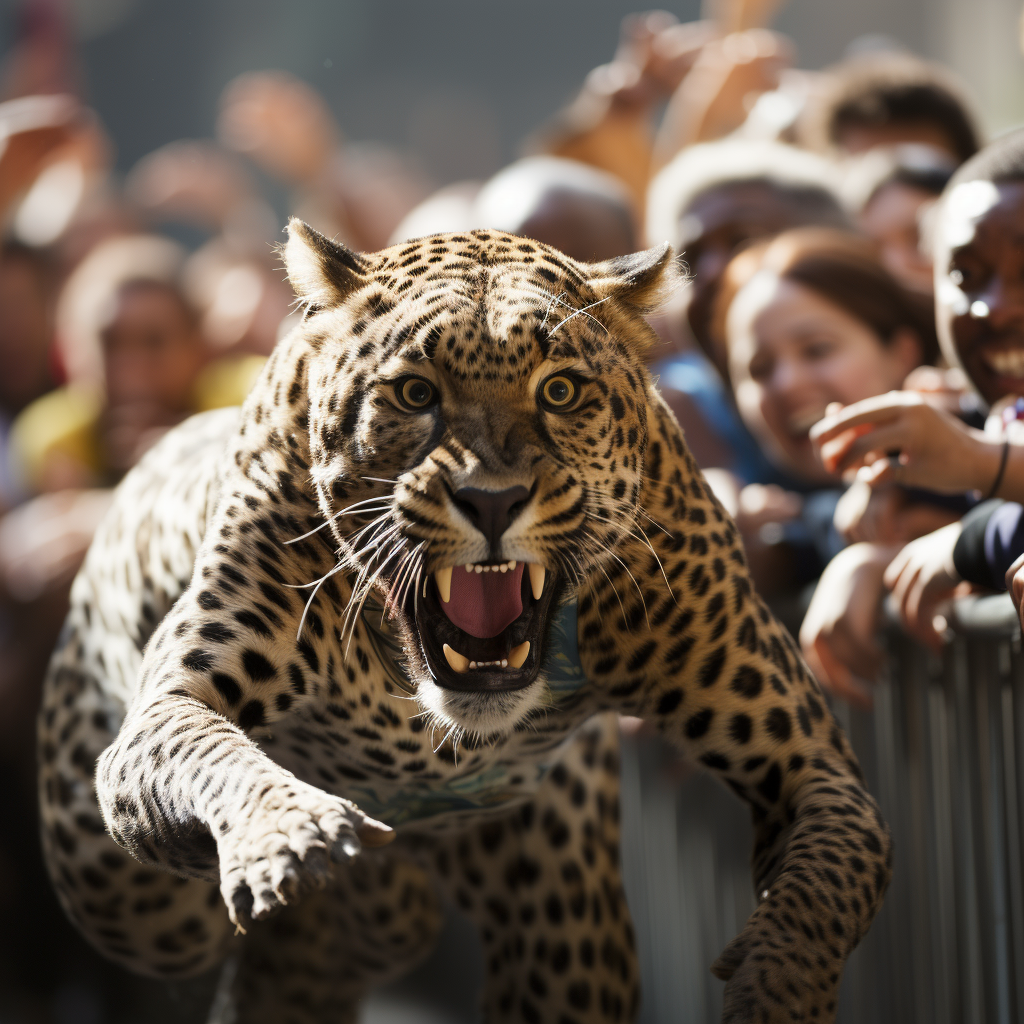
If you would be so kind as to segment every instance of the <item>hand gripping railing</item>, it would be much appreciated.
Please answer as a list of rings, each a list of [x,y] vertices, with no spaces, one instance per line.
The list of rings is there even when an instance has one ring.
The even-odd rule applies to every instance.
[[[941,659],[910,640],[895,625],[886,630],[889,658],[871,715],[833,703],[895,838],[894,878],[884,905],[865,940],[849,960],[841,993],[839,1019],[842,1024],[1024,1024],[1024,666],[1018,618],[1006,595],[958,599],[950,615],[951,639]],[[636,924],[644,985],[643,1024],[711,1024],[719,1019],[722,986],[707,969],[754,907],[748,860],[752,839],[745,809],[707,776],[693,770],[680,785],[684,769],[651,740],[625,740],[623,774],[623,856],[627,889]]]

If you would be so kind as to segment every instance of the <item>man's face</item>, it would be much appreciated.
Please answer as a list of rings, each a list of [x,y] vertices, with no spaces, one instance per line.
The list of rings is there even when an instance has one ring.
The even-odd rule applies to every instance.
[[[706,352],[711,349],[710,324],[715,293],[722,275],[732,256],[747,242],[773,235],[805,221],[790,201],[768,185],[756,182],[723,185],[699,194],[681,220],[680,247],[692,277],[691,294],[687,316],[694,337]]]
[[[922,252],[920,233],[921,214],[936,200],[930,192],[893,180],[877,190],[862,210],[859,219],[862,230],[878,243],[880,256],[885,266],[904,286],[925,294],[931,293],[934,277],[930,253]]]
[[[130,406],[146,407],[148,415],[158,421],[189,411],[195,381],[206,360],[206,351],[202,336],[179,298],[168,288],[159,285],[139,284],[123,289],[118,297],[114,314],[101,335],[105,369],[107,402],[111,407]]]
[[[959,184],[944,200],[938,227],[936,246],[936,318],[940,339],[948,358],[959,362],[983,398],[990,404],[1008,394],[1024,395],[1024,182],[994,183],[978,181]]]

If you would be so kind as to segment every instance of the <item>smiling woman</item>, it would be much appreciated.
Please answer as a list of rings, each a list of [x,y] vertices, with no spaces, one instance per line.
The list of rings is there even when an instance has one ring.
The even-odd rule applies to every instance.
[[[833,401],[847,404],[898,388],[912,368],[935,357],[936,344],[929,299],[906,291],[882,265],[872,244],[849,234],[821,229],[798,229],[744,251],[727,268],[717,302],[714,334],[721,353],[720,363],[728,368],[740,414],[771,459],[803,483],[824,484],[837,479],[823,468],[810,445],[809,432]]]

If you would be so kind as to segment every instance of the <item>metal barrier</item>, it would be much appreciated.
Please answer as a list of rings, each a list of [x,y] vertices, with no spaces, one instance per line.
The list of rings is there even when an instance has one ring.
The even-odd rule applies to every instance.
[[[886,675],[877,690],[873,715],[837,703],[834,708],[856,751],[870,787],[895,835],[895,873],[887,899],[868,935],[849,960],[841,992],[839,1022],[849,1024],[1024,1024],[1024,670],[1019,623],[1008,597],[1001,595],[959,599],[952,618],[953,637],[941,660],[892,628],[887,635],[890,655]],[[747,811],[708,776],[695,771],[683,784],[665,775],[672,758],[650,740],[626,740],[623,753],[623,860],[627,891],[636,926],[644,985],[643,1024],[718,1024],[723,986],[707,970],[726,942],[739,931],[754,905],[749,863],[752,835]]]

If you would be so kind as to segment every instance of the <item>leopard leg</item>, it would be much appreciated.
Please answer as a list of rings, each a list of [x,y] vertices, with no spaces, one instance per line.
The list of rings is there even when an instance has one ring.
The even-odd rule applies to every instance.
[[[95,759],[114,737],[124,709],[76,661],[73,641],[67,640],[55,656],[46,682],[39,726],[40,792],[43,848],[48,869],[64,909],[87,938],[105,955],[132,971],[162,978],[195,976],[221,963],[234,933],[216,883],[189,879],[136,862],[106,833],[94,789]]]
[[[573,1024],[635,1020],[639,1002],[639,976],[632,925],[622,888],[619,866],[618,778],[618,738],[615,717],[605,715],[591,721],[570,741],[533,801],[440,845],[434,852],[434,866],[451,898],[480,928],[487,974],[484,996],[485,1020],[490,1024],[515,1021],[530,1024]]]
[[[336,867],[328,887],[249,926],[235,961],[230,964],[211,1024],[356,1024],[360,1002],[373,987],[404,974],[430,952],[444,919],[436,894],[425,872],[399,850],[366,852],[346,865]]]

